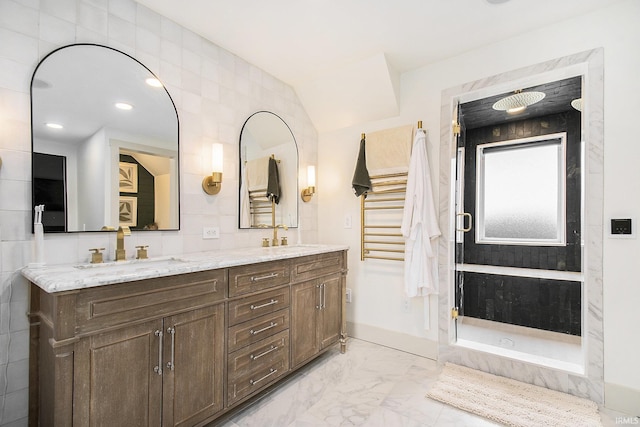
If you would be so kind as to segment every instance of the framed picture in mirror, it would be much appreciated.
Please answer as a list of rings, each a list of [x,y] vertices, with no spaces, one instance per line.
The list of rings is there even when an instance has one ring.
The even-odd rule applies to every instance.
[[[120,196],[119,207],[119,225],[124,226],[135,227],[137,224],[137,197],[129,196]]]
[[[137,193],[138,189],[138,177],[137,164],[124,162],[119,162],[119,186],[120,192],[131,193]]]

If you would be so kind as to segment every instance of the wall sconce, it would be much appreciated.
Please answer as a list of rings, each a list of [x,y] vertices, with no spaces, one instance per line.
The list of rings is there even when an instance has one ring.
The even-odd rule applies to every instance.
[[[212,143],[212,159],[211,163],[212,167],[212,171],[211,175],[205,177],[202,182],[203,191],[207,194],[212,195],[218,194],[221,188],[223,165],[223,145],[219,143]]]
[[[309,202],[315,192],[315,166],[309,165],[307,168],[307,183],[308,187],[304,189],[301,193],[301,197],[304,202]]]

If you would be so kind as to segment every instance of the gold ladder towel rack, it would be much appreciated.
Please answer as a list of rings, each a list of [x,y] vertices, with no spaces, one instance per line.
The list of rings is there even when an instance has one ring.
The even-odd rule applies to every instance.
[[[266,196],[266,188],[260,192],[256,191],[253,195],[250,191],[249,198],[250,214],[252,227],[261,227],[266,224],[273,224],[274,222],[273,216],[275,215],[275,203]],[[280,159],[276,159],[273,153],[269,157],[276,160],[278,164],[282,161]],[[245,160],[244,164],[246,168],[247,162]]]
[[[400,230],[402,220],[408,173],[400,173],[370,176],[372,182],[373,190],[361,195],[361,261],[368,259],[375,259],[397,261],[404,261],[404,239]],[[422,129],[422,121],[418,121],[418,129]],[[365,139],[366,135],[362,133],[361,139]]]
[[[361,260],[370,259],[378,259],[396,261],[404,261],[404,240],[400,230],[400,226],[404,204],[404,195],[406,190],[406,173],[381,176],[372,176],[371,179],[405,178],[405,179],[393,179],[386,181],[378,181],[381,186],[391,186],[393,188],[370,192],[361,196]]]

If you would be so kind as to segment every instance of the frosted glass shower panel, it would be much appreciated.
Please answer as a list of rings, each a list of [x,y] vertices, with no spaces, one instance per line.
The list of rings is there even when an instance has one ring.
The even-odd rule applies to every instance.
[[[478,220],[477,241],[485,243],[530,244],[541,244],[560,245],[565,243],[565,163],[564,138],[561,134],[558,138],[530,139],[478,146],[478,181],[477,214]]]

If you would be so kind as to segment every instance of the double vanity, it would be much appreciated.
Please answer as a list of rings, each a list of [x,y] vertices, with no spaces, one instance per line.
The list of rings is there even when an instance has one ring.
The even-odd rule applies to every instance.
[[[24,269],[22,274],[31,281],[30,322],[30,426],[109,425],[184,426],[205,425],[251,399],[339,342],[343,353],[346,348],[345,298],[347,266],[347,247],[326,245],[302,245],[211,252],[156,259]]]
[[[30,308],[30,426],[202,426],[239,407],[338,343],[346,349],[345,295],[346,291],[347,247],[319,245],[298,245],[229,250],[170,257],[24,269],[23,274],[31,283]],[[177,110],[167,89],[147,67],[127,54],[107,46],[81,43],[55,49],[37,65],[32,81],[32,191],[35,206],[46,206],[41,219],[45,233],[75,233],[113,231],[118,226],[116,259],[124,258],[124,231],[180,230],[180,154]],[[238,229],[274,229],[273,245],[278,244],[277,229],[299,227],[298,147],[290,127],[275,113],[259,110],[246,120],[239,135]],[[128,105],[115,106],[104,94],[119,93],[125,88]],[[58,117],[65,123],[50,123],[65,133],[50,130],[49,117]],[[118,108],[135,105],[138,115],[128,115]],[[92,259],[98,262],[103,258],[96,247]],[[138,258],[145,258],[145,247],[139,247]]]

